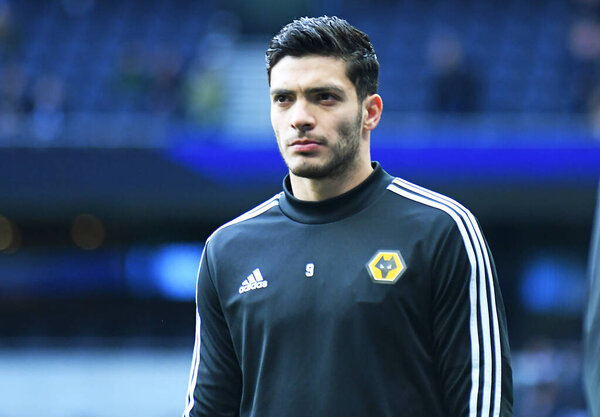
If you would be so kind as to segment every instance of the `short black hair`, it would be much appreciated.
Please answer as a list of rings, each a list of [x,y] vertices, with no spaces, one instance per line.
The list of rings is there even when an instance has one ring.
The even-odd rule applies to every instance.
[[[379,65],[375,51],[368,35],[349,24],[346,20],[335,17],[322,16],[314,18],[305,17],[295,20],[283,27],[279,33],[273,37],[266,53],[266,66],[269,84],[271,80],[271,69],[285,56],[301,57],[309,55],[315,55],[335,57],[343,59],[346,63],[346,74],[349,80],[354,84],[360,102],[368,95],[377,93]]]

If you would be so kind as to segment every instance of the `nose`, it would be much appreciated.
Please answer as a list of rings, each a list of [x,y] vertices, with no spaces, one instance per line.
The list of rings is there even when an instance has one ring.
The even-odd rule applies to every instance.
[[[312,130],[315,126],[316,121],[314,116],[310,110],[310,105],[303,100],[298,100],[294,105],[292,113],[291,122],[291,126],[295,129],[301,131],[307,131]]]

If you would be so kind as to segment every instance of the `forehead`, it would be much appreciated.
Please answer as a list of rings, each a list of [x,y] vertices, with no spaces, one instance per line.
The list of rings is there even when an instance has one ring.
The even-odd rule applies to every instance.
[[[347,78],[346,71],[346,62],[340,58],[311,55],[300,57],[286,56],[279,61],[271,70],[271,89],[287,89],[291,90],[302,89],[323,85],[335,85],[344,89],[353,89],[354,87],[351,81]]]

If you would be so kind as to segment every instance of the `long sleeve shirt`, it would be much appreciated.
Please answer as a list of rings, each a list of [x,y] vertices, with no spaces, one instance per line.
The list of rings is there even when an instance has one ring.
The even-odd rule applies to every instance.
[[[375,162],[373,173],[360,185],[343,195],[321,202],[304,202],[293,197],[287,177],[283,192],[218,229],[207,241],[198,275],[196,341],[184,416],[301,417],[329,416],[512,417],[512,377],[505,314],[492,256],[476,219],[468,210],[449,198],[389,175]]]

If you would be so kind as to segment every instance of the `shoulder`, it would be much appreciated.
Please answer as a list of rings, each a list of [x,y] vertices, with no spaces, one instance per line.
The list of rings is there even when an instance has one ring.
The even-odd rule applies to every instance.
[[[452,198],[420,186],[400,178],[395,177],[387,187],[393,197],[399,204],[403,204],[406,208],[404,209],[423,222],[438,229],[451,229],[459,231],[465,240],[470,235],[479,234],[479,225],[474,215],[464,206]]]
[[[491,275],[491,258],[483,232],[475,216],[466,208],[455,200],[446,196],[411,183],[396,177],[387,187],[393,194],[416,207],[415,212],[421,213],[416,218],[421,219],[418,223],[431,243],[433,248],[438,254],[432,254],[437,260],[454,258],[456,256],[460,256],[468,262],[474,271],[478,264]]]
[[[268,213],[279,205],[279,200],[283,193],[278,193],[266,201],[221,226],[210,235],[207,240],[207,244],[212,241],[216,240],[220,240],[236,234],[245,226],[250,225]]]

